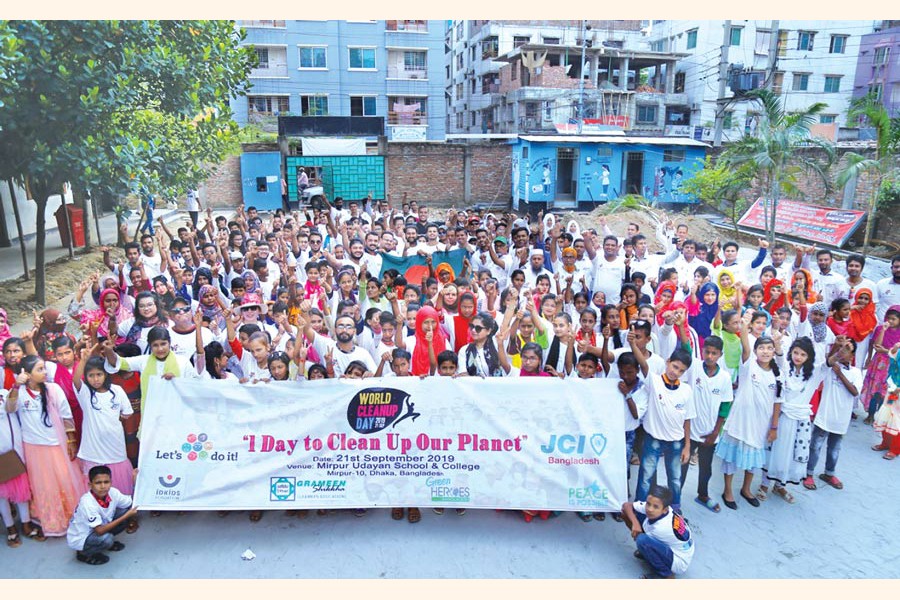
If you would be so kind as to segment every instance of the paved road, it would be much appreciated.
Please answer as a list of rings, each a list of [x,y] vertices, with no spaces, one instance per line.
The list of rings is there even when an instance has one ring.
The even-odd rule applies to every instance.
[[[143,514],[138,534],[118,536],[128,547],[103,566],[92,567],[78,563],[61,538],[41,544],[27,541],[17,550],[0,548],[0,577],[23,578],[43,574],[56,578],[114,577],[119,578],[275,578],[636,578],[643,572],[641,563],[632,557],[634,547],[626,528],[610,519],[585,525],[571,513],[545,522],[524,523],[517,514],[473,510],[461,518],[450,511],[440,517],[427,511],[418,525],[392,521],[388,509],[378,509],[359,519],[348,513],[302,519],[286,517],[282,511],[267,512],[261,522],[251,524],[243,511],[221,519],[214,513],[165,514],[155,519]],[[693,502],[693,493],[685,492],[685,512],[693,527],[697,546],[689,578],[887,578],[900,576],[900,524],[895,507],[900,491],[900,460],[888,463],[868,448],[875,438],[871,428],[854,421],[845,441],[837,472],[846,486],[841,492],[824,485],[814,492],[794,489],[795,506],[773,497],[757,509],[740,500],[739,510],[713,514]],[[717,460],[710,491],[718,499],[723,484]],[[686,490],[696,490],[696,467],[690,469]],[[254,561],[243,561],[240,556],[249,547],[257,555]]]

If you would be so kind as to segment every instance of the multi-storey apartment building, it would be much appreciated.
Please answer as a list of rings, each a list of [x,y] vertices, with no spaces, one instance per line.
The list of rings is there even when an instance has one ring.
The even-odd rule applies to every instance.
[[[443,140],[445,132],[444,73],[444,20],[396,20],[350,21],[328,20],[247,20],[237,22],[248,32],[245,44],[254,46],[260,64],[251,74],[252,88],[246,97],[236,99],[232,104],[238,123],[257,122],[271,128],[275,115],[318,116],[384,116],[387,139],[428,140]]]
[[[676,61],[685,54],[650,51],[647,21],[563,21],[472,20],[451,22],[447,31],[447,54],[445,64],[447,80],[447,130],[456,133],[524,133],[556,130],[584,118],[592,125],[611,125],[648,134],[663,134],[667,126],[684,124],[688,112],[687,97],[676,88]]]
[[[782,96],[787,111],[805,108],[817,101],[828,104],[819,121],[824,124],[845,125],[847,109],[854,93],[854,81],[862,37],[873,31],[874,21],[828,20],[732,20],[685,20],[681,21],[653,21],[649,37],[652,50],[688,54],[677,63],[676,83],[687,94],[690,104],[689,125],[713,128],[719,110],[723,119],[723,140],[734,139],[755,129],[758,106],[741,98],[744,90],[768,86]],[[719,98],[719,66],[724,52],[728,63],[725,94]]]
[[[875,32],[862,37],[856,71],[856,75],[853,90],[853,97],[857,98],[872,93],[879,98],[891,117],[900,117],[900,20],[881,22]]]

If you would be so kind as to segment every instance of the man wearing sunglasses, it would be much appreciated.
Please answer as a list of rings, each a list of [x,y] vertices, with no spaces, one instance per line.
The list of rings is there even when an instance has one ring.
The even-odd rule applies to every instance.
[[[370,353],[355,344],[356,330],[356,324],[354,318],[348,315],[338,316],[335,322],[335,339],[333,340],[317,334],[310,324],[309,315],[310,303],[307,299],[301,305],[301,317],[300,324],[303,328],[304,334],[311,342],[317,353],[323,357],[331,356],[333,363],[335,377],[341,377],[350,363],[359,361],[366,365],[366,372],[363,377],[371,377],[377,369]]]

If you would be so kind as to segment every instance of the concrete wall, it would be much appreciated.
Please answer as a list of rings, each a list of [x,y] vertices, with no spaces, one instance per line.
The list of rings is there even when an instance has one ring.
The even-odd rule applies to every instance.
[[[23,231],[26,238],[36,233],[36,217],[37,207],[35,202],[27,200],[25,190],[17,186],[15,191],[20,213]],[[8,185],[6,181],[0,181],[0,201],[2,201],[8,235],[11,240],[18,239],[13,207]],[[45,216],[46,231],[56,230],[57,226],[55,217],[53,213],[58,209],[61,203],[61,195],[54,195],[49,198]],[[68,203],[72,202],[71,191],[65,196]]]

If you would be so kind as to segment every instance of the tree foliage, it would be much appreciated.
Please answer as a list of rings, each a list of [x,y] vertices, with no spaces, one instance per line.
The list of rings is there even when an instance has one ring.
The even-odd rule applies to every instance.
[[[702,169],[698,169],[693,177],[683,183],[682,187],[683,193],[692,194],[703,203],[726,214],[737,232],[737,222],[747,207],[748,202],[741,194],[750,188],[754,176],[749,162],[731,166],[726,160],[715,161],[710,155],[702,163]]]
[[[36,300],[43,304],[44,216],[48,196],[59,193],[66,181],[89,190],[121,195],[141,189],[171,197],[200,182],[231,147],[236,131],[228,101],[249,89],[249,74],[256,57],[240,43],[245,35],[230,21],[0,21],[0,56],[16,53],[11,60],[0,59],[0,70],[7,72],[0,87],[0,178],[24,182],[29,198],[37,202]]]
[[[724,151],[720,160],[735,168],[747,167],[755,179],[763,185],[770,201],[764,204],[767,227],[767,236],[770,243],[774,242],[778,200],[783,195],[796,197],[800,192],[798,184],[800,176],[810,172],[820,177],[827,189],[831,189],[827,173],[834,159],[834,149],[830,143],[815,138],[810,135],[810,128],[817,122],[819,114],[828,106],[819,101],[800,111],[790,112],[785,110],[778,95],[767,89],[757,89],[748,94],[749,98],[759,104],[762,110],[760,124],[754,136],[747,135]],[[823,151],[826,158],[823,162],[809,153],[802,152],[803,148],[817,148]]]

